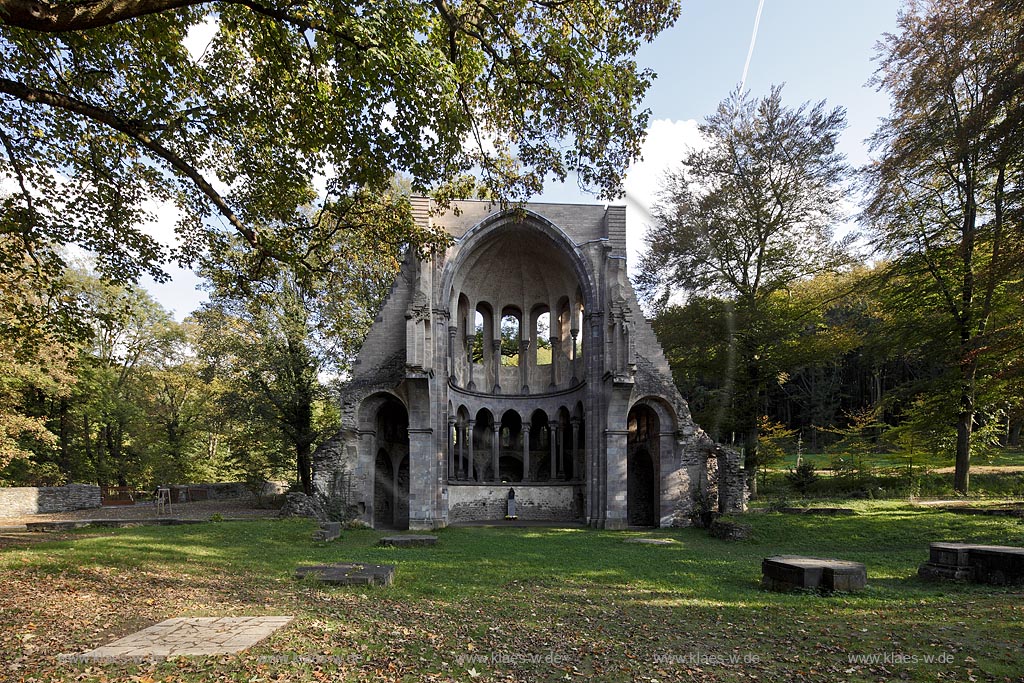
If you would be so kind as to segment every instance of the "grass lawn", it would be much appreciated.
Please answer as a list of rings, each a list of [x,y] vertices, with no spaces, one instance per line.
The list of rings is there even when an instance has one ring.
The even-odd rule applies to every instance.
[[[859,503],[858,516],[837,518],[752,514],[742,519],[754,527],[754,539],[732,543],[713,539],[695,528],[641,533],[570,529],[446,528],[435,548],[393,549],[375,547],[380,531],[350,531],[331,544],[311,542],[312,523],[305,521],[231,522],[79,533],[61,541],[0,550],[0,680],[170,681],[385,680],[818,681],[939,680],[1024,681],[1024,589],[924,583],[915,577],[930,540],[959,540],[1024,545],[1024,525],[1017,519],[968,516],[910,508],[895,502]],[[239,656],[176,659],[159,663],[76,663],[59,660],[56,654],[82,652],[171,616],[296,615],[294,623]],[[858,595],[774,594],[758,588],[761,558],[778,552],[836,556],[868,564],[869,589]],[[389,588],[327,588],[290,578],[296,564],[336,560],[397,564],[396,584]],[[624,539],[635,535],[671,537],[681,542],[670,546],[624,544]],[[876,656],[874,664],[851,659]]]

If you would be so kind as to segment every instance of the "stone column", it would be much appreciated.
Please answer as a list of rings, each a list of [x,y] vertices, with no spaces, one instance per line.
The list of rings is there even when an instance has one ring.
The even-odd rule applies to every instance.
[[[577,374],[577,356],[576,352],[578,335],[580,330],[574,327],[570,330],[571,338],[570,360],[571,374],[570,385],[575,386],[579,382]]]
[[[457,330],[457,326],[448,326],[448,357],[449,377],[457,386],[456,377],[456,371],[454,347]]]
[[[455,417],[449,414],[448,421],[448,445],[447,454],[448,458],[447,471],[447,480],[456,480],[457,474],[455,463],[455,442],[456,438]]]
[[[564,437],[561,430],[561,425],[560,421],[556,425],[556,434],[558,438],[558,450],[557,473],[558,480],[564,479],[565,465],[564,463],[565,459]]]
[[[470,335],[467,327],[467,334],[465,338],[466,344],[466,353],[468,364],[468,380],[467,389],[473,392],[476,388],[474,380],[473,344],[475,335]]]
[[[502,425],[498,422],[494,422],[492,425],[492,472],[493,470],[492,479],[495,482],[500,482],[499,469],[500,430]]]
[[[520,377],[521,393],[525,395],[529,393],[529,368],[528,355],[530,347],[530,339],[520,339],[519,346],[519,373]]]
[[[581,479],[579,452],[579,440],[578,442],[580,421],[578,418],[571,418],[572,442],[572,458],[574,466],[573,471],[573,479],[577,480]]]
[[[468,459],[467,470],[468,480],[473,481],[475,478],[474,434],[475,420],[471,419],[468,422]]]
[[[554,481],[556,477],[557,438],[558,432],[558,425],[549,420],[548,424],[549,434],[550,456],[550,480]]]
[[[603,488],[605,510],[604,515],[604,527],[610,529],[621,529],[627,526],[627,447],[628,431],[624,429],[606,429],[606,467],[605,480]]]
[[[524,423],[522,428],[523,440],[523,482],[529,481],[530,475],[530,423]]]
[[[458,468],[457,477],[460,479],[466,479],[466,471],[465,448],[464,450],[466,425],[460,422],[457,426],[458,454]]]
[[[502,364],[501,343],[500,337],[497,339],[492,340],[492,360],[494,367],[493,375],[494,379],[493,388],[493,393],[497,394],[501,394],[500,377],[500,373]]]
[[[557,359],[559,351],[560,341],[553,333],[549,340],[551,345],[550,384],[549,388],[554,390],[557,386]]]

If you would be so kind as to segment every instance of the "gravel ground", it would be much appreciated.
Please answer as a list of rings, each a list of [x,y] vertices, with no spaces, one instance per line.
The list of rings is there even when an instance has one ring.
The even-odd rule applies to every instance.
[[[108,506],[63,513],[53,513],[30,515],[18,517],[0,517],[0,527],[20,526],[29,522],[71,520],[110,519],[142,519],[153,518],[206,519],[215,514],[228,518],[272,518],[277,516],[277,509],[256,508],[253,499],[240,499],[190,502],[173,504],[167,512],[158,513],[154,502],[143,502],[132,505]]]

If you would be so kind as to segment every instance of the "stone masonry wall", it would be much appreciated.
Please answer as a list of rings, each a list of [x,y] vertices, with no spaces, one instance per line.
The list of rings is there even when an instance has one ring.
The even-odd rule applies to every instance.
[[[507,496],[509,488],[514,488],[516,496],[516,515],[521,520],[571,521],[581,519],[582,494],[581,485],[527,485],[505,484],[492,486],[484,485],[461,485],[449,487],[449,522],[498,520],[505,518],[507,507]]]
[[[14,517],[31,514],[64,512],[81,509],[98,508],[101,504],[100,487],[82,484],[71,484],[59,487],[22,487],[0,488],[0,517]]]

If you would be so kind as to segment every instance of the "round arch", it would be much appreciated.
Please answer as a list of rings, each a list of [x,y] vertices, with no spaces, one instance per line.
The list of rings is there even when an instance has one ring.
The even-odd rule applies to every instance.
[[[585,310],[597,310],[594,285],[584,260],[576,246],[563,231],[546,218],[528,209],[516,209],[497,213],[487,217],[471,229],[459,240],[461,246],[457,255],[446,264],[441,280],[441,288],[442,300],[451,302],[451,308],[457,308],[458,301],[452,301],[456,273],[461,272],[476,250],[490,238],[508,225],[513,224],[517,227],[538,232],[548,238],[561,253],[567,257],[578,281]]]

